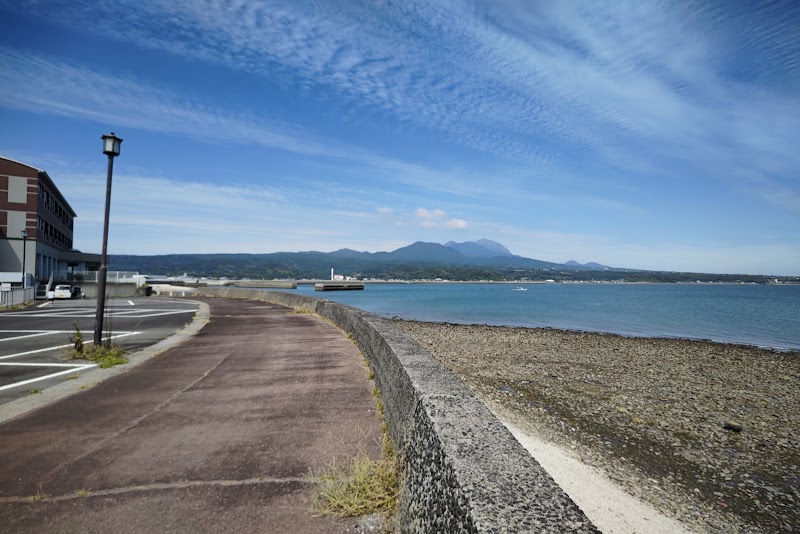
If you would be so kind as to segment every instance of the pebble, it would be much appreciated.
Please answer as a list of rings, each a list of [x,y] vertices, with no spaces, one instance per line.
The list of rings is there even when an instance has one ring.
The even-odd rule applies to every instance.
[[[741,432],[743,428],[741,424],[737,422],[733,421],[727,421],[723,424],[723,428],[734,432]]]

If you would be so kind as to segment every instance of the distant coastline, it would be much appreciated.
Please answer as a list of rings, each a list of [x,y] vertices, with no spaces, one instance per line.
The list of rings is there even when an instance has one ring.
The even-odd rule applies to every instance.
[[[535,281],[523,280],[398,280],[357,279],[359,281],[368,284],[496,284],[517,285],[540,284],[658,284],[699,285],[800,285],[800,280],[752,282],[699,281],[677,281],[671,282],[667,281],[661,282],[614,280],[609,281],[599,280],[567,280],[555,281],[539,280]],[[299,280],[290,280],[300,285],[312,285],[316,283],[327,281],[326,279],[301,279]],[[235,281],[230,282],[235,286]]]

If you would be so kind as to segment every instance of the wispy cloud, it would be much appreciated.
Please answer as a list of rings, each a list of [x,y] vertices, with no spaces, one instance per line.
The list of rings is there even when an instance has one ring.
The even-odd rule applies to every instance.
[[[755,15],[769,27],[762,31],[729,4],[688,3],[680,6],[632,3],[595,3],[464,2],[383,4],[196,1],[187,0],[164,3],[93,2],[60,7],[64,23],[95,21],[89,27],[98,33],[142,46],[218,64],[307,87],[435,129],[452,140],[505,160],[508,165],[535,170],[539,176],[560,176],[576,154],[590,162],[595,172],[583,180],[637,180],[645,172],[657,173],[667,168],[712,179],[718,187],[727,187],[736,169],[774,169],[773,182],[800,166],[800,155],[793,149],[791,139],[800,126],[800,96],[800,47],[785,38],[785,25],[778,17],[796,21],[798,7],[790,2],[777,9],[759,8]],[[257,133],[266,144],[326,155],[326,149],[236,121],[235,126],[244,137]],[[174,124],[218,124],[220,131],[232,132],[230,119],[198,110],[189,115],[158,106]],[[759,53],[762,63],[750,62],[747,73],[737,73],[731,64],[730,49],[744,49],[730,29],[738,25],[747,37],[750,54]],[[61,113],[75,110],[66,102]]]
[[[186,252],[274,252],[282,250],[329,250],[343,246],[356,246],[364,224],[375,224],[381,216],[377,211],[363,213],[343,211],[335,202],[308,210],[307,199],[301,189],[248,185],[226,185],[197,183],[190,179],[180,180],[134,175],[118,172],[115,178],[112,197],[110,249],[112,253],[155,254]],[[88,174],[59,173],[59,186],[78,214],[76,221],[76,247],[86,251],[98,251],[103,220],[104,179],[100,173]],[[378,241],[369,243],[370,248],[380,249],[385,243]],[[297,218],[296,213],[305,213],[303,217]]]
[[[289,127],[249,118],[242,112],[209,106],[197,101],[116,75],[99,73],[88,68],[6,48],[0,48],[0,75],[5,81],[0,87],[0,106],[42,114],[52,114],[109,124],[116,124],[160,133],[177,134],[209,140],[242,143],[256,143],[267,147],[285,150],[309,156],[339,157],[335,147],[324,146],[307,138],[300,139],[284,131]]]

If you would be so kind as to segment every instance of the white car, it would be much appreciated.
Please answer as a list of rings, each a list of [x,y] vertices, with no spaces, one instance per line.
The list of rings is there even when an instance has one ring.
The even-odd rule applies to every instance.
[[[72,290],[71,286],[67,285],[55,285],[54,295],[56,299],[72,299]]]

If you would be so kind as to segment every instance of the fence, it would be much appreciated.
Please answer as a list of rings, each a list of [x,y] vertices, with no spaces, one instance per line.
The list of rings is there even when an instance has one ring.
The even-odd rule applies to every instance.
[[[0,291],[0,308],[7,308],[13,306],[22,304],[34,300],[35,287],[13,289],[6,291]]]
[[[98,271],[81,271],[79,272],[60,272],[55,274],[55,279],[64,281],[73,282],[78,285],[81,282],[97,282]],[[107,271],[107,283],[137,283],[138,272],[114,271]]]

